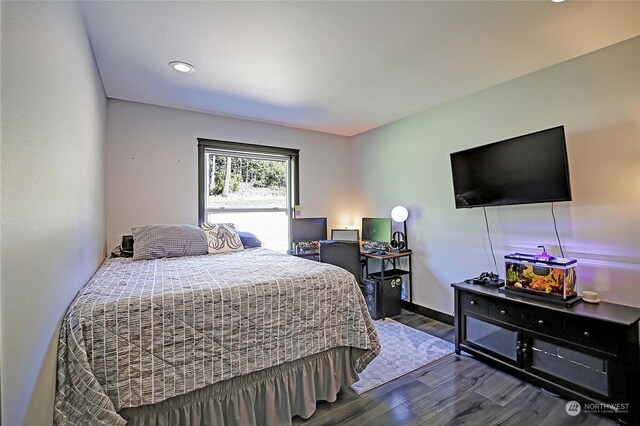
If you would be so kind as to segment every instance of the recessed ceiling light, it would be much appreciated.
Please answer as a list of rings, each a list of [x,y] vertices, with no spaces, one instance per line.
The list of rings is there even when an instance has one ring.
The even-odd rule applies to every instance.
[[[556,3],[560,3],[566,1],[564,0],[552,0],[552,2]]]
[[[195,68],[192,65],[185,62],[179,61],[172,61],[168,63],[170,67],[175,70],[182,73],[191,73],[195,72]]]

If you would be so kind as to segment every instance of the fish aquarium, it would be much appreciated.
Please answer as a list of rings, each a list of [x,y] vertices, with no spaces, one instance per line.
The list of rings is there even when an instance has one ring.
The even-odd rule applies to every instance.
[[[505,286],[508,290],[565,300],[576,297],[577,293],[576,282],[576,272],[577,260],[564,258],[553,257],[544,252],[540,255],[536,255],[520,253],[515,253],[505,256],[506,272]]]

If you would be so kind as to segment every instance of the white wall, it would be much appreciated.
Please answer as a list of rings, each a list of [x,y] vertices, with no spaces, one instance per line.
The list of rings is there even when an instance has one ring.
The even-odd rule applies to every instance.
[[[300,200],[303,217],[326,216],[329,220],[329,228],[348,225],[351,219],[348,164],[348,139],[345,137],[263,123],[125,101],[108,99],[107,151],[107,241],[109,250],[118,245],[123,234],[130,234],[133,226],[151,223],[198,223],[197,137],[300,149]]]
[[[106,99],[77,2],[3,2],[1,22],[2,60],[1,91],[1,187],[2,201],[1,224],[1,313],[2,425],[44,425],[52,423],[56,365],[56,353],[59,324],[69,303],[98,267],[105,255],[104,182],[105,166]]]
[[[455,210],[448,153],[563,124],[566,132],[573,201],[555,204],[559,230],[566,256],[578,258],[578,289],[597,289],[603,300],[640,307],[640,152],[640,36],[632,39],[593,53],[522,77],[412,116],[352,138],[350,152],[354,221],[365,215],[386,215],[395,204],[406,204],[410,209],[409,228],[410,245],[415,249],[414,274],[416,303],[448,314],[453,312],[453,294],[450,284],[493,269],[482,209]],[[549,203],[543,204],[487,208],[499,269],[504,276],[503,255],[514,251],[537,252],[537,245],[544,244],[559,256]],[[380,179],[380,170],[386,170],[385,177]]]

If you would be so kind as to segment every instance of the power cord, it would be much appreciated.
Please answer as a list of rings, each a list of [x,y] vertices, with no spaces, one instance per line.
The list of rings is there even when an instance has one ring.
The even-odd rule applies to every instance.
[[[551,202],[551,211],[553,219],[554,226],[555,232],[559,246],[560,251],[563,258],[565,257],[560,239],[557,226],[556,219],[554,212],[554,202]]]
[[[486,211],[486,207],[483,207],[484,216],[486,227],[488,238],[490,245],[490,247],[493,258],[496,274],[498,274],[498,269],[496,259],[492,242],[490,234],[489,225]]]

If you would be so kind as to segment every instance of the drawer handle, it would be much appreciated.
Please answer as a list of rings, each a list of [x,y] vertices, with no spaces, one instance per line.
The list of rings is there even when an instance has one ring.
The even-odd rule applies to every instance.
[[[471,300],[470,303],[471,305],[475,305],[476,302],[473,300]]]
[[[543,320],[539,320],[538,323],[540,326],[544,325],[544,321]]]
[[[505,310],[501,310],[500,312],[503,316],[504,314],[505,316],[506,312]]]
[[[584,337],[589,338],[590,336],[589,332],[585,331],[584,333]]]

